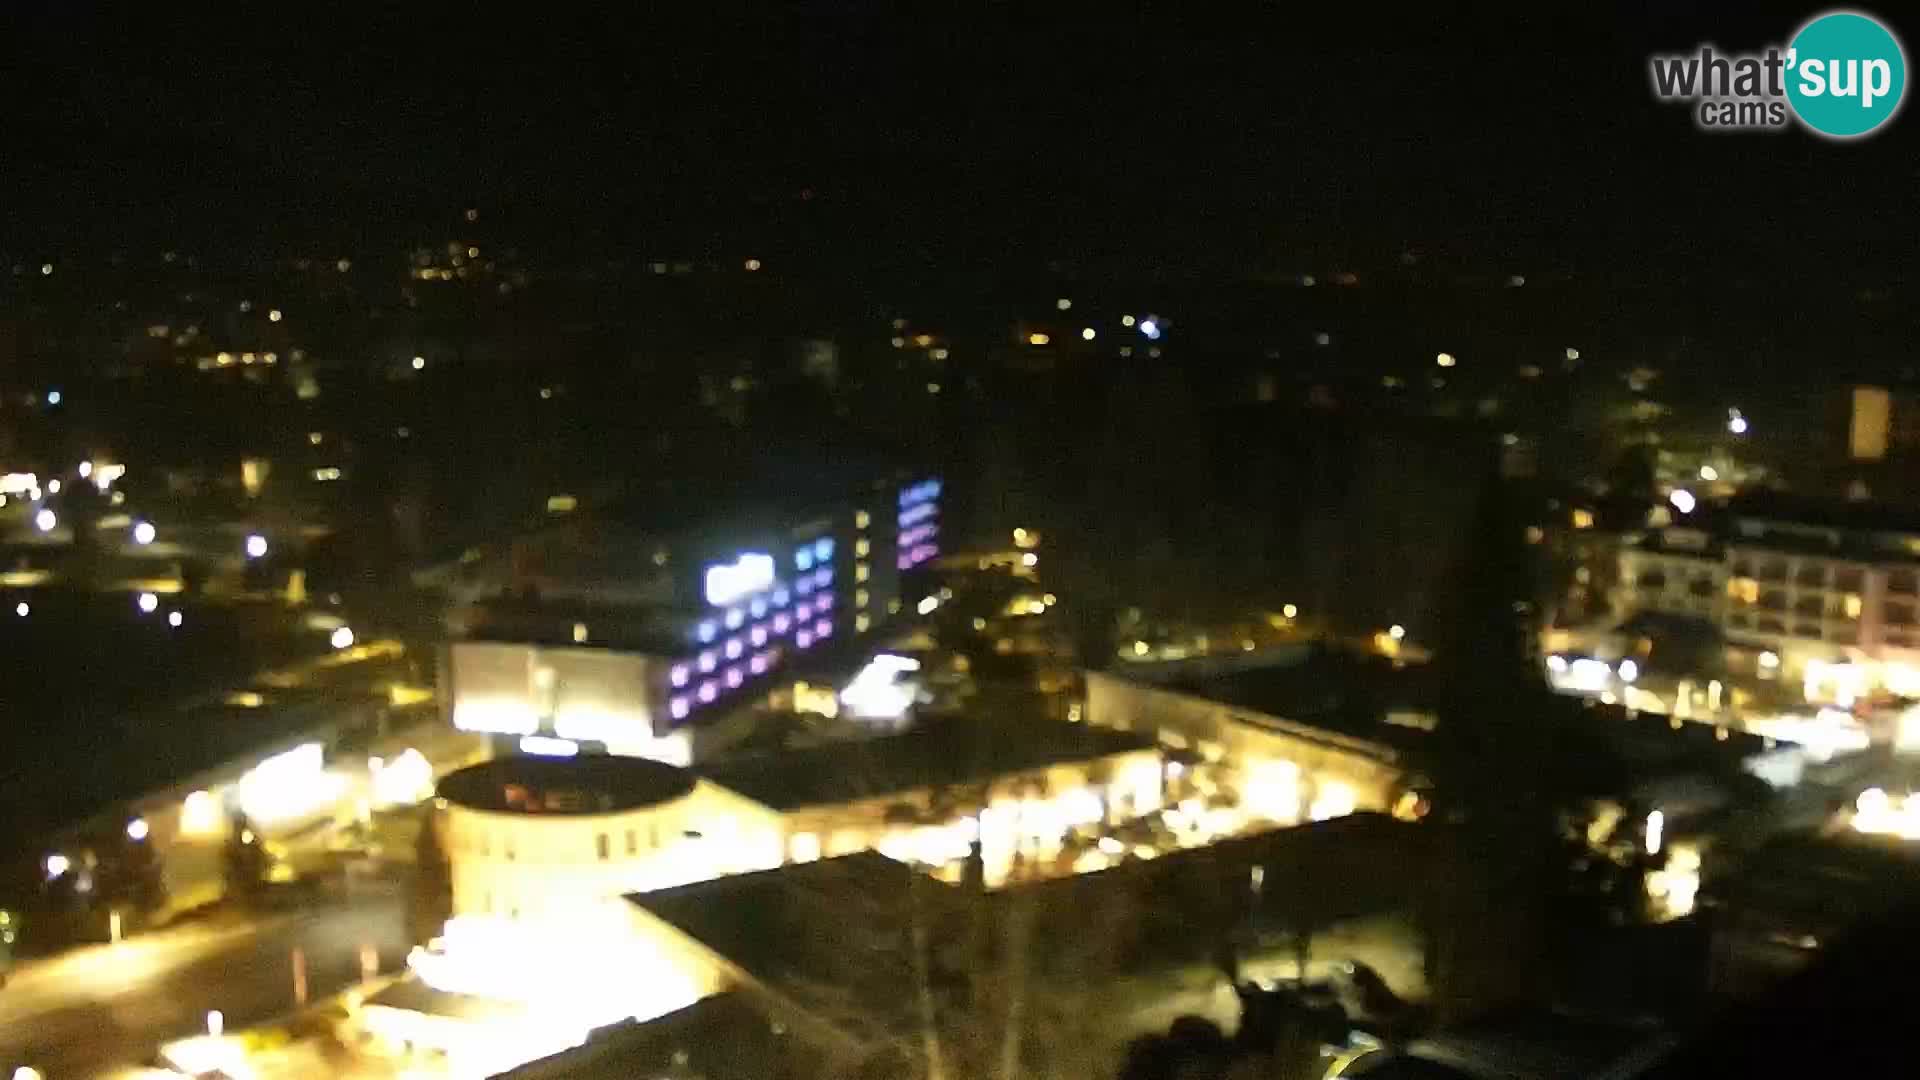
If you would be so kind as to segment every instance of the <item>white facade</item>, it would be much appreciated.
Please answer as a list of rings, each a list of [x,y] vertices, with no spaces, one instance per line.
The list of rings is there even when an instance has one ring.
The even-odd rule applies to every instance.
[[[662,803],[605,813],[532,813],[476,809],[448,802],[444,810],[443,838],[452,870],[453,914],[517,918],[550,917],[588,908],[598,901],[776,865],[782,861],[782,834],[777,814],[701,780],[685,795]]]

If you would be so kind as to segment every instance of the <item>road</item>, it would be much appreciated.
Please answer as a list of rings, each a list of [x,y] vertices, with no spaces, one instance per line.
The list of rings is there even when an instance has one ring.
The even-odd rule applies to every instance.
[[[203,1031],[208,1010],[221,1009],[231,1030],[264,1021],[294,1010],[292,952],[298,946],[306,956],[310,997],[318,999],[361,978],[361,948],[374,946],[383,971],[402,965],[406,951],[404,897],[390,893],[330,904],[295,913],[266,915],[238,923],[164,931],[119,944],[75,951],[20,970],[0,993],[0,1075],[20,1065],[32,1065],[50,1080],[99,1076],[115,1068],[149,1061],[160,1042]]]

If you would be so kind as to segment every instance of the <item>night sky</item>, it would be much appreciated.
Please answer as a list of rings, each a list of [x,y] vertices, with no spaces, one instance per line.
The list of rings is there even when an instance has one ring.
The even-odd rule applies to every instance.
[[[1562,266],[1600,274],[1902,275],[1911,255],[1917,172],[1913,116],[1861,144],[1835,145],[1798,133],[1710,138],[1648,92],[1644,54],[1711,41],[1731,49],[1785,39],[1811,7],[1653,2],[1572,16],[1532,4],[1514,14],[1408,5],[1303,14],[1286,4],[1227,19],[1210,4],[1040,13],[1026,5],[990,5],[928,17],[857,3],[797,5],[778,14],[710,4],[677,6],[674,18],[572,18],[517,4],[507,19],[407,6],[373,17],[330,6],[262,9],[238,18],[175,4],[124,12],[10,11],[2,28],[11,83],[0,175],[8,249],[126,248],[186,242],[279,250],[317,242],[380,246],[477,205],[556,251],[772,246],[859,269],[970,271],[1053,261],[1136,270],[1237,271],[1300,259],[1384,265],[1404,252],[1521,272]]]

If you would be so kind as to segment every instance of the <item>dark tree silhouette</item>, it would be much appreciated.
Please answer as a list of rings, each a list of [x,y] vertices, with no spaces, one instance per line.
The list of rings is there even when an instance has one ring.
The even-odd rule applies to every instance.
[[[228,898],[243,904],[253,903],[266,891],[271,860],[265,848],[264,841],[244,814],[235,813],[223,852],[223,863]]]
[[[408,930],[411,941],[423,943],[439,934],[452,912],[451,903],[452,895],[450,865],[439,826],[439,818],[428,805],[421,822],[415,848],[415,861],[411,882]]]

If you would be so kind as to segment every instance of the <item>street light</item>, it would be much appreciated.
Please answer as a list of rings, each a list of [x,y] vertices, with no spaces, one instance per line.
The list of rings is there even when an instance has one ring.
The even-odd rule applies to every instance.
[[[144,546],[152,543],[156,537],[157,531],[152,523],[145,521],[137,522],[132,531],[132,536],[136,544]]]
[[[151,592],[143,592],[138,596],[137,605],[141,613],[150,614],[157,610],[158,604],[158,596]]]
[[[352,647],[355,641],[355,636],[350,627],[342,626],[335,629],[330,636],[330,643],[335,649],[342,650]]]
[[[245,540],[245,551],[248,559],[258,559],[264,557],[268,550],[267,538],[260,534],[250,534]]]
[[[143,818],[135,818],[126,825],[126,834],[129,840],[139,842],[146,840],[150,834],[150,824]]]
[[[36,513],[34,521],[37,529],[44,533],[53,531],[57,524],[57,517],[51,509],[43,508]]]

